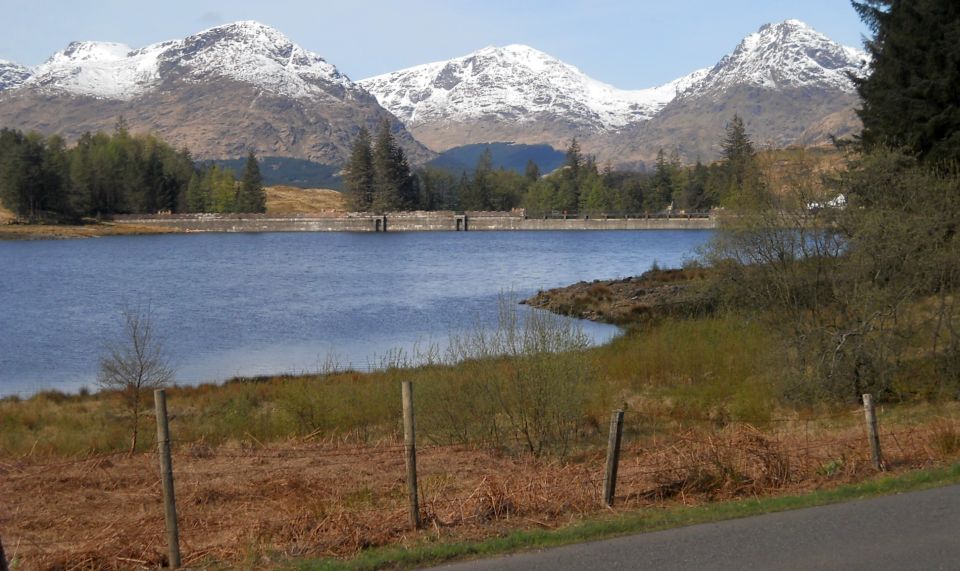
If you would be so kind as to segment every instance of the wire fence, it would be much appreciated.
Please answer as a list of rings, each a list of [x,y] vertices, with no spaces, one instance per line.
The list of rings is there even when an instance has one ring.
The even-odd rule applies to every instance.
[[[570,449],[564,458],[517,453],[519,438],[485,438],[453,443],[430,443],[416,447],[417,519],[425,533],[481,536],[504,526],[552,527],[608,507],[625,508],[799,491],[826,482],[845,483],[875,472],[873,446],[863,408],[815,414],[734,420],[630,410],[620,416],[623,437],[614,454],[601,444],[603,430]],[[211,445],[203,440],[180,440],[174,435],[169,443],[183,565],[248,559],[253,554],[343,556],[367,547],[398,541],[411,533],[407,462],[412,448],[400,440],[364,445],[340,442],[230,443]],[[0,536],[7,556],[25,569],[158,567],[170,564],[168,532],[163,515],[164,495],[157,452],[113,452],[66,459],[38,460],[29,457],[0,459]],[[951,453],[949,439],[960,433],[960,419],[946,416],[935,422],[917,422],[877,411],[883,468],[923,465],[943,460]],[[616,466],[612,492],[609,465],[611,456]]]

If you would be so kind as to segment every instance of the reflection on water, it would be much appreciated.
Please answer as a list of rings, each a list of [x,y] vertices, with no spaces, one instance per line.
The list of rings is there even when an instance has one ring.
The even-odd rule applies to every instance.
[[[451,333],[495,324],[498,299],[506,292],[518,298],[577,281],[633,275],[646,271],[654,261],[663,266],[678,265],[711,236],[710,231],[610,232],[398,233],[292,233],[175,235],[0,243],[0,303],[4,309],[0,330],[0,394],[29,393],[48,387],[71,391],[94,382],[99,353],[119,327],[119,312],[124,306],[151,305],[156,330],[163,335],[180,383],[220,380],[233,376],[323,370],[330,362],[362,369],[377,366],[398,352],[410,358],[434,346],[442,352]],[[584,330],[594,342],[605,341],[617,332],[612,326],[584,323]]]

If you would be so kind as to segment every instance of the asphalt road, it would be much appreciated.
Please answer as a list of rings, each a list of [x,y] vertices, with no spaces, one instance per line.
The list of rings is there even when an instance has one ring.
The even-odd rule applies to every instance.
[[[553,571],[595,569],[759,571],[768,570],[909,571],[960,570],[960,485],[932,490],[694,526],[490,559],[449,565],[437,568],[450,571],[529,570]]]

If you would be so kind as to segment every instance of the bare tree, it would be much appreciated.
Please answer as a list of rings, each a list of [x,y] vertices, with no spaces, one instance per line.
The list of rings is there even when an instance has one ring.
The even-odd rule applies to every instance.
[[[101,357],[97,383],[101,388],[118,391],[122,395],[131,426],[131,439],[130,454],[134,453],[137,447],[139,423],[144,409],[144,399],[151,390],[166,386],[173,381],[174,373],[165,356],[162,340],[153,333],[151,309],[139,307],[135,309],[127,308],[123,309],[123,330],[119,337],[107,347],[105,354]]]

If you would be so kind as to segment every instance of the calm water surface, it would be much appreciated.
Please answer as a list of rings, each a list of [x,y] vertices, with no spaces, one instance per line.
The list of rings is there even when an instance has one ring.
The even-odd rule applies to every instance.
[[[0,242],[0,394],[27,394],[46,388],[73,390],[94,384],[98,358],[107,342],[118,334],[122,307],[149,304],[181,384],[224,379],[232,376],[317,371],[331,355],[339,364],[365,368],[378,365],[384,355],[399,350],[411,353],[415,347],[444,346],[450,333],[472,328],[476,323],[494,323],[500,294],[508,291],[521,298],[546,288],[587,280],[637,275],[657,261],[662,266],[678,265],[710,237],[710,231],[642,231],[636,232],[316,233],[210,234],[145,236],[58,241]],[[606,341],[617,332],[612,326],[584,323],[584,329],[595,342]]]

